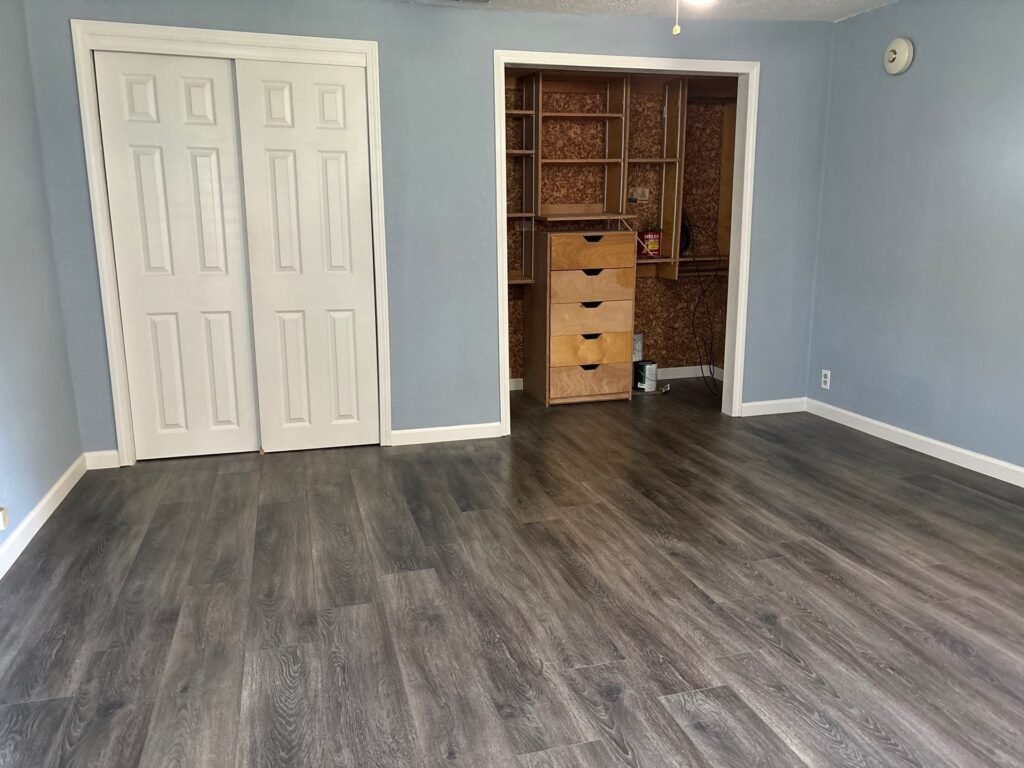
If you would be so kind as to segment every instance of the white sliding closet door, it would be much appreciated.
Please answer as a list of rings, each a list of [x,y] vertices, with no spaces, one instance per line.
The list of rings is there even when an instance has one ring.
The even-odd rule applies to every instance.
[[[226,60],[158,55],[96,52],[95,59],[105,163],[136,451],[139,459],[255,450],[259,447],[254,390],[247,273],[232,62]]]
[[[379,442],[376,330],[365,69],[357,67],[238,60],[236,68],[253,299],[253,313],[263,448],[272,451],[374,443]]]

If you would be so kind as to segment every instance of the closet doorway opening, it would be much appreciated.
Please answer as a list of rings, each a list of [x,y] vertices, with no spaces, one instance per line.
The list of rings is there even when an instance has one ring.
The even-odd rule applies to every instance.
[[[495,100],[501,412],[502,434],[510,434],[510,389],[525,389],[531,398],[547,405],[630,399],[634,388],[634,359],[655,358],[663,378],[703,378],[726,415],[739,416],[741,410],[759,63],[495,51]]]

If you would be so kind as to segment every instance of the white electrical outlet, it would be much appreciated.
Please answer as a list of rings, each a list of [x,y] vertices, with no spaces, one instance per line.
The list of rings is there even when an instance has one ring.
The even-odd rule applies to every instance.
[[[821,388],[824,390],[829,390],[831,382],[831,370],[822,369],[821,376]]]
[[[8,513],[6,508],[0,507],[0,530],[5,530],[8,526],[9,522]]]

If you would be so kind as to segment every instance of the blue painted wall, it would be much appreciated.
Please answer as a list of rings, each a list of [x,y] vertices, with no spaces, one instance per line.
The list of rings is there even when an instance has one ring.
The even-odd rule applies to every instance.
[[[819,261],[816,282],[808,392],[815,397],[870,417],[1024,466],[1024,86],[1024,49],[1019,39],[1024,23],[1024,3],[1007,0],[904,0],[892,6],[857,17],[836,27]],[[908,35],[916,43],[917,59],[909,73],[895,79],[884,74],[881,55],[891,37]],[[823,393],[817,382],[822,367],[833,371],[832,390]]]
[[[392,0],[174,0],[32,0],[27,6],[29,37],[52,223],[82,435],[87,449],[108,449],[116,445],[69,28],[71,17],[379,40],[380,45],[387,237],[390,291],[394,427],[411,428],[497,421],[499,414],[494,180],[492,54],[494,48],[751,60],[763,62],[754,211],[745,400],[795,397],[805,394],[813,266],[816,250],[831,24],[687,22],[682,37],[673,38],[664,19],[504,13],[466,8],[448,9]]]
[[[0,395],[0,505],[9,508],[10,528],[0,533],[0,542],[8,536],[81,452],[52,248],[46,199],[42,183],[41,162],[22,7],[19,0],[0,0],[0,157],[4,157],[0,181]]]

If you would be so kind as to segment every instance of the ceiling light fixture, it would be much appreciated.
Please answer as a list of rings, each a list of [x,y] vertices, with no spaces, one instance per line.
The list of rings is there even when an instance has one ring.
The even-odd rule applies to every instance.
[[[675,9],[675,23],[672,30],[672,35],[679,35],[681,32],[681,27],[679,23],[679,11],[680,3],[684,3],[689,6],[696,8],[707,8],[716,4],[719,0],[676,0]]]

